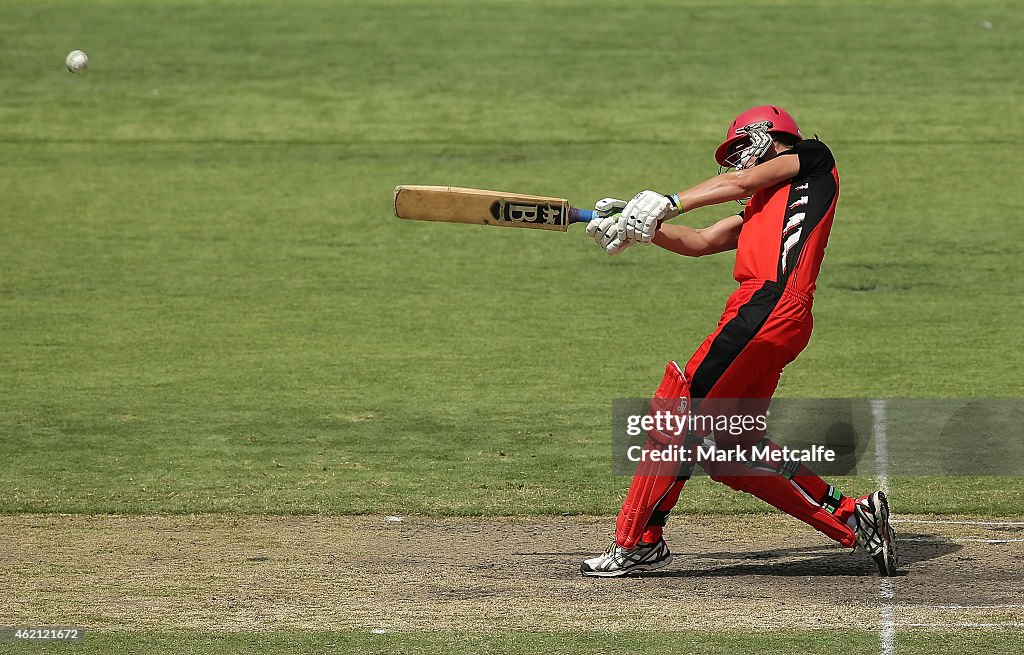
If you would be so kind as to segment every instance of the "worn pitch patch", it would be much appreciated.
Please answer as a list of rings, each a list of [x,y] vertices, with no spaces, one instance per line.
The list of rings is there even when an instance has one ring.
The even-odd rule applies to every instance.
[[[25,620],[124,629],[380,629],[404,631],[445,630],[700,630],[877,629],[879,625],[879,581],[874,563],[860,552],[852,556],[803,524],[778,514],[759,516],[673,516],[665,535],[676,559],[669,568],[634,579],[586,579],[578,576],[579,561],[602,550],[610,540],[612,518],[437,518],[246,516],[91,516],[17,515],[0,517],[0,533],[10,535],[0,553],[0,582],[9,592],[0,596],[0,625],[14,625]],[[965,523],[962,517],[901,517],[935,522],[896,524],[901,536],[909,538],[899,549],[905,575],[893,579],[894,622],[897,629],[930,629],[925,626],[1024,623],[1024,543],[990,541],[1024,535],[1024,526]]]

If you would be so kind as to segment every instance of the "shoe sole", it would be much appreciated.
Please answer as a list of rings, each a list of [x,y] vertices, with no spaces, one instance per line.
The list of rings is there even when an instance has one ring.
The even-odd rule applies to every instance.
[[[889,522],[890,514],[887,499],[883,492],[877,492],[878,503],[873,512],[877,524],[883,527],[881,534],[883,541],[883,551],[874,558],[881,575],[887,577],[895,576],[898,564],[896,552],[895,533],[892,529]]]
[[[602,571],[585,571],[581,568],[580,572],[583,577],[600,577],[604,578],[625,577],[635,573],[639,573],[653,571],[661,568],[671,563],[674,557],[669,553],[665,558],[657,562],[646,564],[639,564],[623,570],[606,572]]]

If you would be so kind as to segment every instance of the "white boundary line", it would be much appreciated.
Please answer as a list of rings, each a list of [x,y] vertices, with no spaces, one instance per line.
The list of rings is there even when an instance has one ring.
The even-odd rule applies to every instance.
[[[1024,628],[1024,623],[951,623],[908,623],[900,624],[901,627],[925,628],[929,627],[942,628]]]
[[[893,655],[896,651],[896,628],[894,599],[895,595],[895,585],[893,579],[889,577],[882,577],[880,585],[880,595],[882,602],[880,613],[880,649],[881,655]]]
[[[896,651],[895,595],[896,591],[895,584],[892,578],[883,577],[880,582],[879,593],[881,601],[879,642],[881,655],[894,655]],[[873,417],[873,432],[875,444],[876,476],[880,490],[887,496],[889,491],[888,476],[888,456],[885,405],[885,400],[880,399],[870,401]]]
[[[888,450],[887,445],[886,404],[884,399],[870,401],[873,417],[873,432],[875,443],[876,477],[881,491],[887,495],[889,491],[888,478]]]
[[[960,610],[1003,609],[1024,609],[1024,605],[1018,604],[973,605],[953,605],[910,604],[901,606],[902,608],[915,609],[941,609]]]
[[[1024,542],[1024,538],[1008,539],[994,539],[972,538],[950,537],[916,537],[912,538],[903,538],[899,541],[908,542],[945,543],[978,543],[995,544],[1018,543]]]
[[[923,524],[944,524],[967,525],[990,526],[1024,526],[1024,522],[988,521],[970,521],[948,520],[927,520],[905,519],[893,519],[892,523]]]

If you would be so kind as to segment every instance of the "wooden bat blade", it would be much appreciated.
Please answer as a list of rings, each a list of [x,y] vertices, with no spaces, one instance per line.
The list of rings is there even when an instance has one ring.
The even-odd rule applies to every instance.
[[[457,187],[401,185],[395,188],[393,205],[395,215],[402,219],[518,227],[566,231],[570,223],[589,219],[589,212],[583,213],[570,207],[567,199]]]

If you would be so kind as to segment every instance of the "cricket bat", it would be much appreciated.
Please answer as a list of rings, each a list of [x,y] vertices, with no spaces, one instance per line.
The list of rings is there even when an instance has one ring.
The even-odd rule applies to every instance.
[[[566,199],[468,188],[437,186],[400,185],[395,188],[393,204],[395,216],[403,219],[544,229],[566,231],[571,223],[588,222],[594,218],[595,211],[571,207]]]

